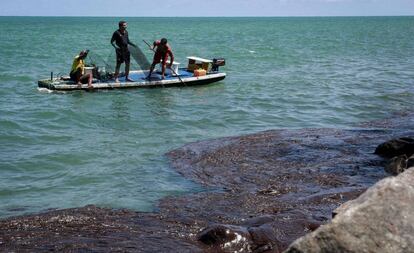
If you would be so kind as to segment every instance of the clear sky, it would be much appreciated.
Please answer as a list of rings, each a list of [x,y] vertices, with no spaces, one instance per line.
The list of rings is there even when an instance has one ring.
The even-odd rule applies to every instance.
[[[153,16],[153,17],[166,16],[374,16],[407,15],[414,15],[414,0],[162,0],[158,1],[126,0],[0,0],[0,16],[107,16],[130,17]]]

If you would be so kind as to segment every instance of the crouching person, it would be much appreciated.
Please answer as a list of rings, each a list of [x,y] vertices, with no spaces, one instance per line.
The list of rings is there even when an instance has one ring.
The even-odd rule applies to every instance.
[[[78,86],[80,89],[83,83],[84,84],[88,83],[88,88],[93,88],[92,83],[93,77],[91,73],[86,74],[84,73],[85,63],[84,61],[88,54],[89,50],[83,50],[74,58],[71,71],[70,74],[70,79],[75,82]]]
[[[151,65],[149,73],[146,79],[150,79],[152,73],[154,69],[156,64],[161,63],[162,65],[162,79],[166,78],[165,77],[165,72],[168,56],[170,57],[170,63],[167,68],[171,68],[172,64],[174,61],[174,56],[172,52],[171,48],[167,43],[167,38],[163,38],[159,41],[155,41],[153,44],[152,50],[155,52],[152,64]]]

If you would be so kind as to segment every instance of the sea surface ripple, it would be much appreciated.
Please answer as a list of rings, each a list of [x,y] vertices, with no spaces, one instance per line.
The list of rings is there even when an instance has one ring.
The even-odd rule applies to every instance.
[[[226,79],[218,83],[202,87],[51,93],[37,90],[37,80],[49,77],[51,70],[56,75],[68,74],[73,57],[82,49],[88,48],[98,62],[114,62],[113,53],[109,41],[113,31],[117,28],[118,18],[92,18],[0,17],[0,86],[0,217],[93,204],[105,207],[126,208],[142,211],[153,210],[156,202],[162,197],[208,190],[185,179],[171,169],[164,155],[167,151],[190,142],[226,136],[234,136],[271,129],[285,129],[319,127],[352,128],[355,123],[387,117],[394,111],[412,110],[414,103],[414,17],[258,18],[128,18],[130,39],[141,47],[149,59],[152,55],[141,39],[150,41],[164,37],[168,38],[177,59],[184,67],[187,56],[194,55],[206,58],[225,57],[227,65],[221,69],[228,74]]]

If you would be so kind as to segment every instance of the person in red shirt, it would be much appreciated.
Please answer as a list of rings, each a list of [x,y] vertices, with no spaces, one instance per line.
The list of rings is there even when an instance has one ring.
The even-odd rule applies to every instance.
[[[167,63],[168,56],[170,56],[170,63],[167,68],[171,68],[174,58],[171,48],[167,43],[167,38],[163,38],[159,41],[154,41],[152,50],[155,52],[152,64],[151,65],[149,73],[146,79],[150,79],[150,77],[154,69],[156,64],[161,63],[162,65],[162,79],[166,78],[165,77],[165,71]]]

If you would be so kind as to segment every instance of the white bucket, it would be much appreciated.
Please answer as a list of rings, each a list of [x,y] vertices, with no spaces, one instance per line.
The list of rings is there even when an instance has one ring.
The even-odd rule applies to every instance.
[[[92,76],[93,74],[94,67],[84,67],[84,74],[89,74],[89,72]]]
[[[171,69],[167,68],[166,69],[165,74],[167,75],[171,75],[175,76],[176,74],[179,75],[179,67],[180,63],[174,61],[171,67]],[[159,63],[157,71],[162,72],[162,64],[160,64]],[[170,62],[168,59],[167,63],[167,67],[168,66]],[[170,70],[172,69],[173,71]]]

